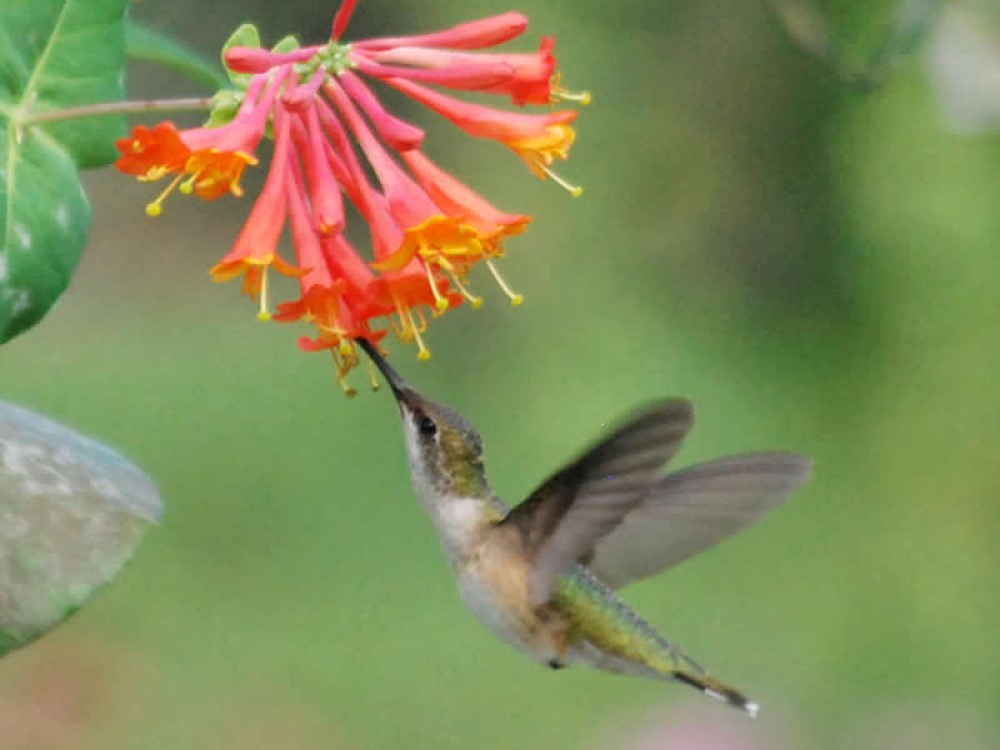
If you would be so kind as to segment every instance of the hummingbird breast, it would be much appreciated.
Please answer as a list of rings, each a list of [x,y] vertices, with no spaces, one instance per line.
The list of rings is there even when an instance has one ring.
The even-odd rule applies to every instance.
[[[494,634],[532,659],[547,664],[561,663],[566,655],[569,621],[560,612],[548,607],[537,607],[531,603],[528,560],[513,546],[493,538],[468,547],[463,557],[455,561],[455,572],[461,597],[479,621]],[[503,531],[494,527],[486,535],[494,537]]]

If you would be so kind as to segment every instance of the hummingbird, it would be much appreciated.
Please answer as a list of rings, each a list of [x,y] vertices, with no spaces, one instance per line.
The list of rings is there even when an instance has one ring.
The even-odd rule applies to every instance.
[[[511,508],[495,495],[486,476],[481,435],[455,408],[428,399],[408,384],[370,341],[357,340],[389,384],[400,411],[412,480],[420,503],[433,522],[456,579],[460,595],[477,619],[498,637],[552,670],[580,663],[610,672],[680,682],[755,716],[759,705],[709,673],[618,597],[617,589],[665,570],[753,524],[809,478],[812,464],[807,457],[789,453],[751,453],[721,458],[663,475],[662,470],[693,425],[693,406],[687,399],[665,399],[640,409],[541,484],[525,501]]]

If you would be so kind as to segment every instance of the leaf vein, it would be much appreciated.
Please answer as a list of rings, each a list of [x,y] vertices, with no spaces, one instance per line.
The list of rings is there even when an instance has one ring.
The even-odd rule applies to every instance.
[[[19,108],[23,107],[26,103],[30,103],[35,93],[41,73],[44,69],[62,32],[61,28],[65,20],[71,0],[67,0],[63,5],[52,31],[41,54],[40,54],[19,102]]]

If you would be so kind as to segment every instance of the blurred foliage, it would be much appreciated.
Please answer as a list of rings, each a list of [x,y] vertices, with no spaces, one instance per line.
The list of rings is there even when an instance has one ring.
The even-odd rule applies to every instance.
[[[771,0],[776,12],[792,37],[806,50],[828,63],[846,81],[862,91],[868,91],[884,84],[893,70],[906,62],[914,51],[918,50],[938,23],[946,0],[898,0],[875,40],[867,43],[843,38],[843,34],[834,27],[831,11],[815,0]],[[879,13],[868,6],[864,15],[870,18],[878,18]]]
[[[554,748],[681,747],[666,730],[690,709],[738,747],[900,748],[919,726],[931,747],[989,748],[998,742],[998,578],[1000,394],[1000,272],[995,256],[1000,144],[993,135],[962,139],[946,131],[920,55],[901,65],[882,89],[862,98],[794,43],[768,4],[726,0],[614,3],[524,0],[534,36],[555,32],[566,84],[595,92],[566,174],[588,188],[576,202],[487,144],[452,139],[446,124],[428,121],[428,149],[506,209],[534,212],[532,231],[513,242],[503,270],[528,302],[514,311],[496,293],[481,311],[451,314],[431,331],[435,358],[423,365],[397,347],[395,362],[421,389],[462,409],[483,432],[494,482],[501,495],[515,500],[596,434],[603,423],[645,399],[667,394],[691,396],[700,421],[679,464],[744,449],[787,448],[811,453],[818,466],[814,482],[760,527],[625,596],[694,656],[762,702],[761,718],[745,722],[679,687],[579,670],[552,673],[518,656],[479,627],[460,603],[429,524],[412,498],[394,406],[386,393],[342,399],[325,357],[298,353],[293,330],[257,323],[233,286],[213,287],[205,270],[228,249],[247,204],[175,201],[155,223],[143,215],[144,191],[114,174],[89,180],[96,212],[93,238],[69,294],[42,326],[3,348],[0,393],[124,449],[159,482],[168,514],[118,583],[55,635],[3,661],[0,705],[31,707],[63,718],[44,724],[79,748]],[[173,31],[208,54],[243,19],[321,39],[331,11],[314,2],[178,3],[136,5],[136,15],[153,27]],[[504,9],[492,2],[364,0],[353,34],[432,28]],[[863,38],[896,4],[851,0],[837,5],[836,27]],[[137,67],[132,89],[187,92],[186,83]],[[41,728],[23,746],[46,747]]]

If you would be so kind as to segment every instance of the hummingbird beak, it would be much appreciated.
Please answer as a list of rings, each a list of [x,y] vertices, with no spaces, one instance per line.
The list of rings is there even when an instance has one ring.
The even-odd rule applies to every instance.
[[[390,365],[380,352],[378,346],[365,339],[359,338],[355,341],[366,353],[382,374],[390,386],[397,401],[404,402],[408,401],[410,396],[413,392],[397,371]]]

